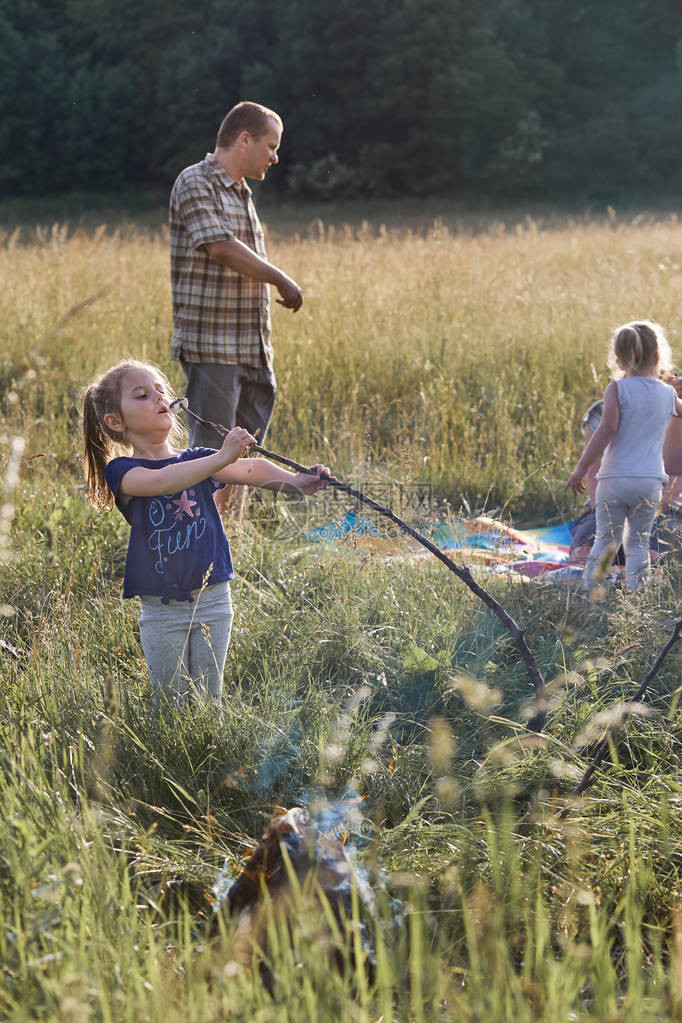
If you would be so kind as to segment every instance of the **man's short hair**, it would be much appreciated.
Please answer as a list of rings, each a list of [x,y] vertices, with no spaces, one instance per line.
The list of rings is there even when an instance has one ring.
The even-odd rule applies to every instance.
[[[247,131],[256,139],[260,138],[268,131],[270,119],[275,121],[282,129],[283,125],[280,116],[275,112],[264,106],[253,102],[243,101],[234,106],[227,114],[220,125],[217,136],[217,147],[227,149],[234,143],[242,131]]]

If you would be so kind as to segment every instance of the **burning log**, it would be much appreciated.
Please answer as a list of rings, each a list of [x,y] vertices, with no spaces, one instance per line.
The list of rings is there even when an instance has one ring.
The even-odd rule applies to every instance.
[[[248,858],[239,877],[230,887],[224,900],[229,914],[238,919],[231,943],[231,954],[236,963],[247,966],[257,955],[264,984],[272,994],[273,978],[266,964],[271,926],[287,929],[290,940],[296,927],[309,932],[314,925],[316,947],[326,946],[331,960],[341,971],[348,960],[344,958],[343,947],[350,928],[359,928],[363,952],[370,963],[372,957],[367,945],[367,929],[365,923],[353,918],[353,887],[358,891],[358,906],[369,911],[368,892],[358,881],[342,839],[321,833],[305,809],[296,807],[273,817],[260,842]]]

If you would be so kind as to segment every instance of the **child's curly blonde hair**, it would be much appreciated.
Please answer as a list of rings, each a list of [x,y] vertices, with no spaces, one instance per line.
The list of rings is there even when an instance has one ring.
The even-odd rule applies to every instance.
[[[611,339],[607,361],[614,379],[619,379],[625,376],[634,374],[643,366],[654,363],[657,358],[659,375],[666,376],[672,372],[673,364],[672,352],[662,327],[655,322],[644,320],[628,323],[616,329]]]

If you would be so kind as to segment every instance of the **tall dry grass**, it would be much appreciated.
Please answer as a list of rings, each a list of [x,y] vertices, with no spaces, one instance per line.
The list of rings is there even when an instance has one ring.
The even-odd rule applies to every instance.
[[[272,445],[303,461],[319,454],[342,475],[369,460],[397,477],[431,480],[438,494],[456,504],[464,494],[471,505],[503,505],[524,517],[554,514],[567,505],[560,488],[580,445],[579,420],[585,407],[602,393],[608,378],[603,354],[613,327],[636,316],[656,319],[667,328],[675,352],[682,342],[677,299],[681,284],[682,248],[678,221],[621,223],[615,216],[605,223],[571,223],[542,230],[531,218],[509,230],[494,221],[487,233],[453,233],[437,222],[422,233],[370,227],[335,229],[314,223],[303,237],[271,238],[269,254],[304,286],[305,304],[296,316],[274,305],[273,322],[280,396],[270,438]],[[16,406],[4,402],[4,414],[67,464],[72,457],[62,424],[81,385],[127,353],[159,362],[182,390],[182,372],[168,360],[172,325],[165,232],[154,235],[125,230],[70,234],[56,225],[28,244],[15,234],[0,248],[3,387],[25,385]],[[38,375],[28,382],[24,374],[31,368]]]
[[[221,721],[208,709],[153,727],[134,607],[119,596],[127,529],[117,512],[98,517],[85,503],[79,474],[76,396],[92,375],[127,354],[157,360],[183,386],[178,366],[169,366],[170,305],[165,238],[129,229],[72,234],[59,225],[36,236],[6,238],[0,251],[1,469],[0,633],[23,657],[0,654],[0,792],[5,817],[0,836],[0,1017],[10,1020],[337,1020],[675,1020],[682,1004],[680,651],[675,650],[649,691],[648,712],[631,716],[614,736],[611,758],[579,803],[569,797],[615,707],[628,700],[678,616],[680,573],[675,557],[647,590],[592,605],[571,591],[487,580],[519,623],[550,684],[553,702],[544,735],[528,743],[523,724],[530,683],[499,623],[437,564],[386,561],[351,547],[309,546],[289,522],[248,523],[234,545],[236,617]],[[431,480],[439,497],[502,505],[534,520],[572,510],[561,484],[579,447],[578,416],[607,383],[603,355],[610,328],[635,314],[661,320],[679,353],[677,310],[682,242],[676,221],[625,223],[612,220],[466,232],[312,228],[299,237],[272,237],[271,256],[302,282],[307,300],[299,315],[273,309],[281,397],[269,444],[303,460],[319,453],[339,472]],[[378,893],[373,924],[375,974],[351,965],[352,928],[335,940],[306,910],[272,955],[276,997],[232,961],[230,921],[207,942],[211,887],[225,860],[232,873],[273,807],[347,795],[361,791],[364,829],[351,837]],[[320,952],[332,940],[349,969],[340,975]]]

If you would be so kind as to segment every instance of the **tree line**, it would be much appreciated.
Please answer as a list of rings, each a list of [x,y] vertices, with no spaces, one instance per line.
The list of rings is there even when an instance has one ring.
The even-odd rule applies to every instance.
[[[682,0],[444,0],[192,0],[0,0],[0,193],[5,196],[169,186],[178,171],[213,148],[221,116],[240,98],[254,99],[278,110],[286,124],[280,164],[271,185],[300,197],[480,193],[505,195],[606,197],[631,191],[674,193],[682,181]]]

